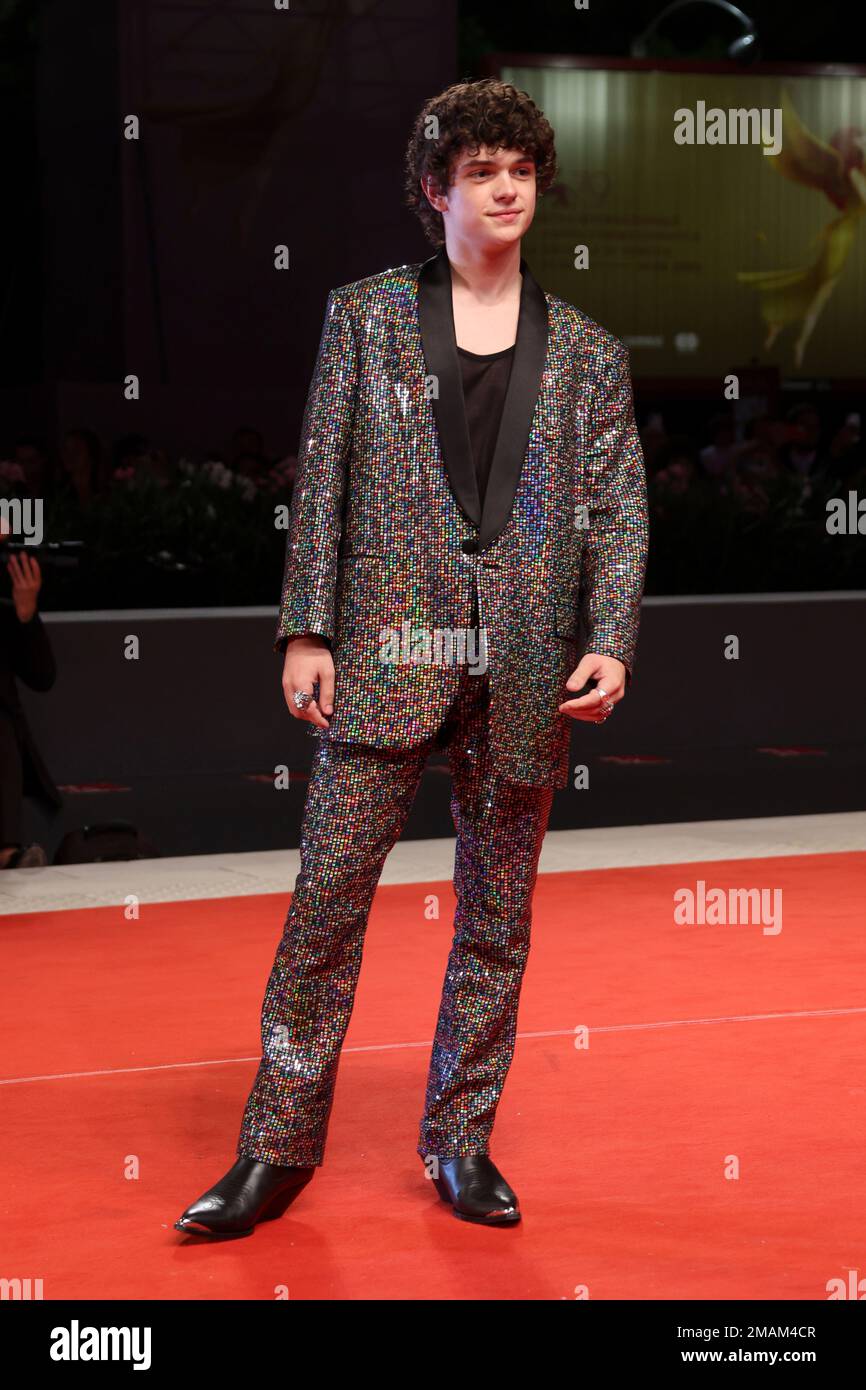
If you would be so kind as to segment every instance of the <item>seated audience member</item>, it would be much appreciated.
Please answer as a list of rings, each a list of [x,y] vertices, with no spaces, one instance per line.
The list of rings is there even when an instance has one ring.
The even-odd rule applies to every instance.
[[[270,464],[265,455],[263,436],[259,430],[252,427],[242,426],[234,431],[228,463],[233,470],[239,473],[243,472],[242,464],[245,459],[256,458],[263,460],[265,473]]]
[[[738,445],[734,462],[735,480],[750,485],[755,481],[765,482],[774,480],[781,473],[781,465],[778,455],[778,446],[785,437],[786,426],[769,415],[762,415],[751,418],[746,422],[743,441]]]
[[[711,419],[710,426],[711,443],[700,450],[699,457],[701,470],[706,477],[713,478],[724,477],[730,473],[738,448],[735,438],[735,427],[732,415],[718,414]]]
[[[21,435],[16,441],[14,451],[14,460],[21,466],[24,476],[24,485],[21,490],[22,495],[34,498],[44,498],[50,494],[53,488],[52,464],[49,450],[41,439],[28,435]]]
[[[784,471],[810,478],[821,470],[823,461],[819,446],[821,431],[820,417],[814,407],[807,404],[802,404],[791,408],[786,417],[788,427],[785,440],[779,451],[780,462]]]
[[[82,428],[65,431],[61,447],[61,477],[67,488],[72,489],[80,506],[86,506],[103,485],[104,462],[102,444],[98,437],[92,430]]]
[[[841,481],[852,479],[861,472],[866,464],[866,453],[861,435],[861,418],[859,412],[849,413],[831,441],[828,452],[827,469],[834,477]]]
[[[659,452],[656,458],[656,469],[651,478],[651,484],[666,492],[679,494],[686,492],[696,473],[695,450],[686,436],[673,436]]]

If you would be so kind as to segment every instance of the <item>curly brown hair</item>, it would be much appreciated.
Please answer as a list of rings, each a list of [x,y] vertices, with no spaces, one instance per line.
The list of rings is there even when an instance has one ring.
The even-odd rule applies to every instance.
[[[516,149],[533,158],[536,166],[536,190],[539,197],[552,185],[557,172],[553,128],[529,95],[495,77],[457,83],[425,103],[414,123],[405,155],[405,202],[418,216],[430,241],[437,247],[445,242],[443,216],[432,207],[420,184],[421,177],[430,174],[437,188],[444,192],[450,184],[454,159],[462,153],[476,154],[482,144],[491,149]]]

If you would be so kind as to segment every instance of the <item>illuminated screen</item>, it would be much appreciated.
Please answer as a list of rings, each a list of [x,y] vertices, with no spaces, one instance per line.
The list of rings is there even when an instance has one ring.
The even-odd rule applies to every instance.
[[[543,287],[579,306],[630,345],[634,375],[708,376],[748,365],[777,366],[784,376],[858,377],[866,374],[863,319],[866,259],[866,78],[571,69],[504,66],[501,77],[530,94],[554,126],[560,172],[556,184],[541,200],[525,246],[526,259]],[[582,245],[587,247],[588,269],[575,266]],[[681,113],[691,112],[691,130]]]

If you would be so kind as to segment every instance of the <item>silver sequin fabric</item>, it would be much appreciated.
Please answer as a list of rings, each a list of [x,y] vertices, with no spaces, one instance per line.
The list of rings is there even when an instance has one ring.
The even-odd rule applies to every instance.
[[[469,628],[475,584],[490,670],[490,751],[502,775],[525,785],[561,788],[567,784],[571,722],[557,707],[569,694],[563,686],[585,650],[622,660],[630,684],[634,667],[648,539],[645,466],[635,423],[628,350],[618,338],[572,304],[546,291],[547,347],[520,475],[507,523],[490,546],[472,555],[463,546],[479,532],[457,504],[443,459],[418,317],[419,263],[392,268],[331,291],[304,417],[288,531],[285,572],[275,646],[296,633],[318,632],[331,644],[336,674],[334,713],[324,738],[397,749],[417,745],[439,727],[459,685],[459,665],[381,660],[382,629],[428,632]]]
[[[647,545],[645,470],[634,419],[627,349],[575,306],[541,291],[524,268],[520,326],[512,374],[520,390],[504,407],[499,439],[514,441],[491,471],[487,494],[499,499],[475,522],[457,499],[473,492],[465,464],[442,454],[442,407],[453,450],[460,389],[440,274],[438,307],[422,333],[418,278],[427,262],[397,267],[332,291],[304,416],[275,646],[297,633],[319,633],[332,647],[336,676],[334,716],[317,738],[301,831],[301,868],[266,989],[261,1018],[262,1059],[244,1111],[237,1154],[275,1164],[317,1165],[322,1162],[340,1053],[352,1012],[368,915],[385,859],[403,829],[430,751],[448,749],[456,841],[454,930],[434,1038],[417,1152],[447,1158],[488,1153],[492,1125],[513,1053],[520,991],[529,948],[532,897],[554,789],[567,783],[570,721],[559,713],[567,679],[584,649],[619,658],[632,676]],[[482,674],[463,663],[380,659],[383,630],[460,633],[478,623],[485,631],[487,668]]]
[[[417,1146],[419,1156],[449,1158],[488,1153],[492,1126],[514,1049],[520,991],[530,945],[531,901],[554,791],[510,783],[496,770],[489,739],[490,680],[464,670],[442,726],[418,747],[406,750],[381,749],[323,738],[315,748],[302,826],[299,876],[265,993],[261,1019],[262,1059],[243,1114],[237,1154],[272,1164],[308,1166],[322,1164],[341,1049],[353,1007],[369,911],[384,861],[403,829],[429,753],[436,747],[447,749],[452,780],[451,810],[456,832],[454,931],[437,1019]],[[435,924],[424,920],[418,929],[435,930]]]

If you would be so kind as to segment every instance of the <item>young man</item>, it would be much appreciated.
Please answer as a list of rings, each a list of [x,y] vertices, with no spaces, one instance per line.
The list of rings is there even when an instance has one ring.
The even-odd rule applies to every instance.
[[[407,151],[407,197],[439,251],[424,263],[396,267],[332,291],[305,417],[292,506],[277,644],[285,653],[283,684],[289,708],[317,737],[301,836],[301,869],[262,1007],[262,1062],[246,1105],[234,1168],[179,1218],[177,1229],[216,1235],[248,1235],[259,1219],[280,1214],[321,1163],[340,1051],[353,1004],[368,913],[386,856],[400,835],[431,748],[448,749],[456,833],[455,929],[435,1036],[417,1151],[454,1215],[490,1225],[519,1220],[518,1199],[488,1155],[491,1129],[514,1048],[519,993],[529,946],[532,895],[554,790],[567,784],[571,718],[600,724],[622,698],[633,667],[647,546],[645,469],[635,426],[627,351],[618,339],[570,304],[540,289],[521,255],[521,241],[556,170],[553,130],[529,97],[493,79],[454,86],[424,106]],[[431,661],[429,644],[438,636],[472,633],[483,640],[466,661]],[[584,655],[579,659],[579,617],[585,624]]]

